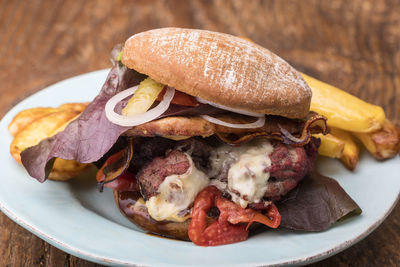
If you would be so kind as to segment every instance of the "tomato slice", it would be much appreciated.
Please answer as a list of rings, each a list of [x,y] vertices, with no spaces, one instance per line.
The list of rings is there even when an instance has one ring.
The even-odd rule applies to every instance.
[[[281,218],[275,205],[273,203],[268,207],[266,215],[251,209],[245,209],[234,203],[222,197],[222,193],[214,186],[208,186],[199,193],[196,197],[192,211],[192,217],[188,231],[189,238],[197,245],[204,246],[214,246],[228,244],[243,241],[248,238],[248,227],[254,222],[258,222],[273,228],[278,228]],[[208,226],[206,220],[208,211],[216,205],[220,212],[218,219]],[[239,223],[248,223],[247,226]]]
[[[175,104],[178,105],[195,107],[199,105],[200,104],[196,99],[196,98],[192,96],[182,92],[175,90],[175,93],[173,98],[171,102],[171,104]],[[166,91],[167,86],[165,86],[158,96],[157,99],[157,101],[161,101]]]

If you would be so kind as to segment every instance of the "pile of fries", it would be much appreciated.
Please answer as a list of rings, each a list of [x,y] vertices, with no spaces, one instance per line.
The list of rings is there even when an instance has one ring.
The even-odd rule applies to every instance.
[[[327,122],[331,132],[326,135],[319,134],[315,136],[321,139],[321,145],[318,151],[320,155],[340,159],[349,170],[355,170],[359,160],[360,144],[364,145],[369,152],[378,160],[384,160],[395,156],[400,151],[400,129],[386,119],[385,114],[382,108],[365,102],[339,89],[303,74],[304,78],[311,88],[313,93],[311,104],[311,110],[327,117]],[[88,103],[68,103],[55,108],[45,108],[41,107],[24,110],[17,114],[9,125],[9,131],[14,138],[10,147],[10,153],[17,162],[21,163],[20,153],[26,148],[38,144],[41,140],[53,136],[64,129],[69,123],[80,115],[86,107]],[[49,178],[55,180],[67,180],[76,176],[87,168],[89,164],[82,164],[72,160],[65,160],[57,158]]]
[[[8,128],[10,133],[14,138],[10,146],[10,153],[17,162],[21,164],[21,160],[20,153],[27,148],[36,145],[42,140],[50,137],[65,129],[65,128],[69,123],[80,115],[86,107],[88,103],[68,103],[62,105],[57,108],[43,107],[27,109],[20,112],[14,117]],[[89,164],[82,164],[72,160],[66,160],[57,158],[54,163],[53,168],[49,176],[50,179],[62,181],[75,177],[87,168]]]
[[[360,99],[337,88],[306,75],[301,74],[311,88],[313,93],[311,104],[311,110],[323,115],[328,119],[327,123],[330,128],[330,133],[324,136],[320,134],[315,136],[321,139],[321,145],[318,151],[320,155],[340,159],[345,166],[350,170],[354,170],[358,164],[360,148],[359,143],[365,146],[375,159],[382,160],[394,157],[400,151],[400,129],[386,118],[385,114],[382,108],[365,102]]]

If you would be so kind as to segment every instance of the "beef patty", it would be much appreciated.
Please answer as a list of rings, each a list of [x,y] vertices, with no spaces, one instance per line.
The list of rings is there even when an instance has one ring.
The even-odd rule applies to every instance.
[[[177,150],[173,150],[164,157],[156,157],[139,172],[137,176],[137,180],[142,194],[145,200],[146,200],[156,195],[159,187],[166,177],[174,174],[179,175],[186,173],[190,166],[190,163],[185,153]]]
[[[265,173],[269,172],[269,178],[267,182],[264,198],[275,200],[286,194],[296,186],[302,178],[306,176],[309,171],[313,170],[319,144],[319,139],[312,138],[310,142],[305,147],[293,147],[277,141],[270,141],[273,148],[272,152],[264,156],[269,158],[271,162],[270,166],[264,169]],[[227,188],[229,171],[233,164],[239,160],[240,156],[240,150],[230,147],[225,146],[222,150],[218,148],[215,156],[214,157],[217,162],[214,166],[208,173],[211,177],[219,180],[219,183],[215,183],[221,190],[225,190],[229,195],[229,191]],[[237,194],[241,194],[239,192],[233,191]],[[242,197],[247,198],[247,196],[243,196]]]
[[[274,145],[274,151],[270,154],[271,165],[268,171],[270,172],[270,178],[267,183],[267,189],[263,197],[276,199],[286,194],[298,185],[297,184],[310,172],[313,171],[316,158],[318,153],[317,151],[320,143],[320,139],[312,138],[308,144],[303,147],[292,147],[276,142]]]
[[[146,147],[147,162],[137,175],[137,179],[143,196],[146,200],[153,196],[157,195],[159,186],[164,180],[168,176],[175,174],[180,175],[186,173],[190,165],[186,153],[192,157],[193,161],[197,168],[205,172],[210,168],[209,158],[212,148],[203,141],[193,138],[183,141],[177,142],[173,145],[168,142],[168,144],[163,143],[165,156],[160,156],[160,150],[156,144],[154,148],[157,155],[150,159],[151,151],[151,147]],[[277,199],[293,189],[304,176],[314,168],[314,164],[317,154],[317,149],[319,145],[319,139],[313,138],[310,143],[303,147],[292,147],[276,141],[272,141],[273,149],[270,155],[271,164],[265,171],[270,173],[270,177],[267,183],[267,189],[263,197],[270,199]],[[234,162],[232,158],[228,158],[228,164],[223,164],[225,171],[219,171],[217,176],[211,177],[226,183],[227,173],[230,167]],[[165,154],[165,147],[169,147]],[[139,149],[139,156],[141,154]]]

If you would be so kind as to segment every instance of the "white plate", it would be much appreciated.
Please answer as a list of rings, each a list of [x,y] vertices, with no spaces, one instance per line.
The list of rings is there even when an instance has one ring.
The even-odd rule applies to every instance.
[[[53,245],[67,252],[90,261],[108,265],[185,266],[244,266],[292,264],[303,264],[318,261],[339,252],[359,241],[370,233],[383,221],[393,208],[398,198],[400,189],[400,161],[398,157],[384,162],[377,162],[366,153],[362,153],[360,163],[356,172],[348,172],[339,161],[323,158],[318,160],[317,167],[322,174],[335,178],[363,210],[363,214],[346,220],[323,232],[317,233],[308,233],[283,230],[272,230],[252,237],[247,241],[226,246],[202,248],[187,242],[171,240],[148,235],[139,230],[120,214],[113,201],[112,192],[106,189],[104,193],[97,192],[94,179],[90,177],[75,180],[67,183],[48,181],[42,184],[29,177],[23,168],[16,163],[9,154],[9,146],[12,139],[7,130],[7,126],[15,114],[23,109],[40,106],[57,106],[66,102],[77,102],[90,101],[99,91],[109,70],[101,70],[72,78],[58,83],[45,89],[26,99],[9,111],[0,124],[0,161],[2,165],[2,174],[0,178],[0,209],[17,223]]]

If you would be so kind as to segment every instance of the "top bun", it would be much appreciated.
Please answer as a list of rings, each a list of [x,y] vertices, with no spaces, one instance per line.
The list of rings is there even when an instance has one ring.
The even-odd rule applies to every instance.
[[[128,67],[149,76],[158,82],[168,85],[188,94],[223,105],[244,110],[282,116],[290,118],[304,118],[308,115],[312,95],[311,90],[298,72],[285,61],[268,50],[254,43],[231,35],[202,30],[175,28],[162,28],[144,32],[134,35],[127,40],[123,49],[122,62]]]

